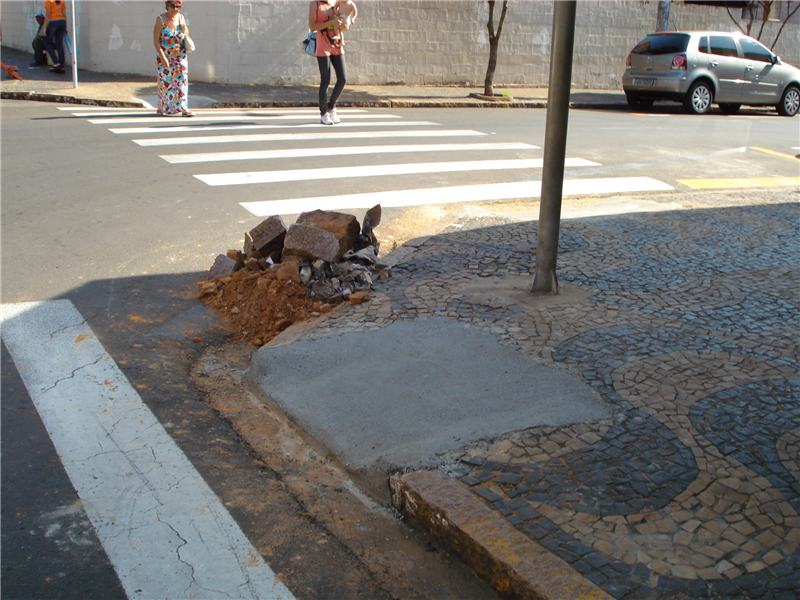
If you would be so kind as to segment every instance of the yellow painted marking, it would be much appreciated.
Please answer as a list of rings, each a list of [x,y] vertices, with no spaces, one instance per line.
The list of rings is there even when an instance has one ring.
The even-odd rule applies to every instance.
[[[678,182],[683,184],[692,189],[724,189],[747,188],[782,187],[800,186],[800,177],[773,177],[769,178],[741,178],[719,179],[679,179]]]
[[[758,147],[750,147],[750,149],[777,156],[779,157],[786,158],[791,160],[800,161],[800,158],[791,155],[770,150]]]

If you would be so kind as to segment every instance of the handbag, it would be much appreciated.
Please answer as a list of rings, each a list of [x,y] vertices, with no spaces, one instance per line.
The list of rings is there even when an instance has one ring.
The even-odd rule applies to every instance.
[[[306,53],[312,56],[316,56],[316,45],[317,31],[310,31],[305,39],[301,43],[305,52]]]
[[[187,34],[183,36],[181,43],[186,52],[192,52],[196,50],[196,46],[191,37]],[[186,24],[182,14],[181,16],[181,25]]]

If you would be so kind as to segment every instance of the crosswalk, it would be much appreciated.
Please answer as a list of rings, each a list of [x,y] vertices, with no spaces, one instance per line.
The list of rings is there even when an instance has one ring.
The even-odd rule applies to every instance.
[[[478,201],[537,198],[541,192],[542,158],[530,157],[542,149],[529,143],[491,141],[491,134],[477,129],[449,129],[434,121],[406,119],[385,109],[340,108],[343,122],[333,127],[319,124],[315,108],[219,109],[199,110],[193,119],[156,117],[150,109],[99,109],[95,107],[63,107],[92,124],[107,127],[109,131],[145,149],[154,148],[166,163],[194,165],[193,177],[211,187],[265,185],[264,200],[239,202],[242,207],[254,215],[293,214],[313,209],[340,210],[367,208],[376,204],[393,207]],[[648,177],[609,177],[565,180],[564,195],[582,195],[673,190],[670,185]],[[328,189],[336,189],[336,180],[348,181],[365,179],[375,191],[307,197],[271,197],[291,188],[267,185],[292,182],[329,181]],[[497,181],[501,172],[508,172],[508,181],[441,186],[441,178],[450,176],[455,184],[462,179],[459,174],[484,172]],[[600,167],[598,163],[578,157],[567,157],[565,168]],[[338,168],[330,161],[320,162],[320,158],[349,157],[351,162]],[[236,171],[237,161],[250,161],[258,170]],[[399,182],[413,181],[414,187],[402,188]],[[440,160],[425,161],[425,156],[435,156]],[[362,157],[364,164],[350,164]]]
[[[295,600],[292,594],[255,549],[232,516],[137,393],[72,302],[64,300],[1,305],[2,338],[103,547],[129,599],[243,598],[269,600]]]

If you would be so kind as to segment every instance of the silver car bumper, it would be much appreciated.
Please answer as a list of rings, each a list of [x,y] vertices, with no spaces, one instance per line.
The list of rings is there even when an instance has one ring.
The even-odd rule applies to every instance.
[[[631,92],[646,95],[682,96],[688,91],[690,84],[685,71],[681,71],[674,74],[665,75],[661,74],[657,75],[625,73],[622,78],[623,90],[627,93]]]

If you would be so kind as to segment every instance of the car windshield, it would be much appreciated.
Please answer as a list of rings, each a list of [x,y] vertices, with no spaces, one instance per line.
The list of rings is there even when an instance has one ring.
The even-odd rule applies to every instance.
[[[672,54],[685,52],[689,42],[690,36],[685,34],[656,34],[648,36],[638,44],[634,48],[631,53],[643,55],[655,55]]]

